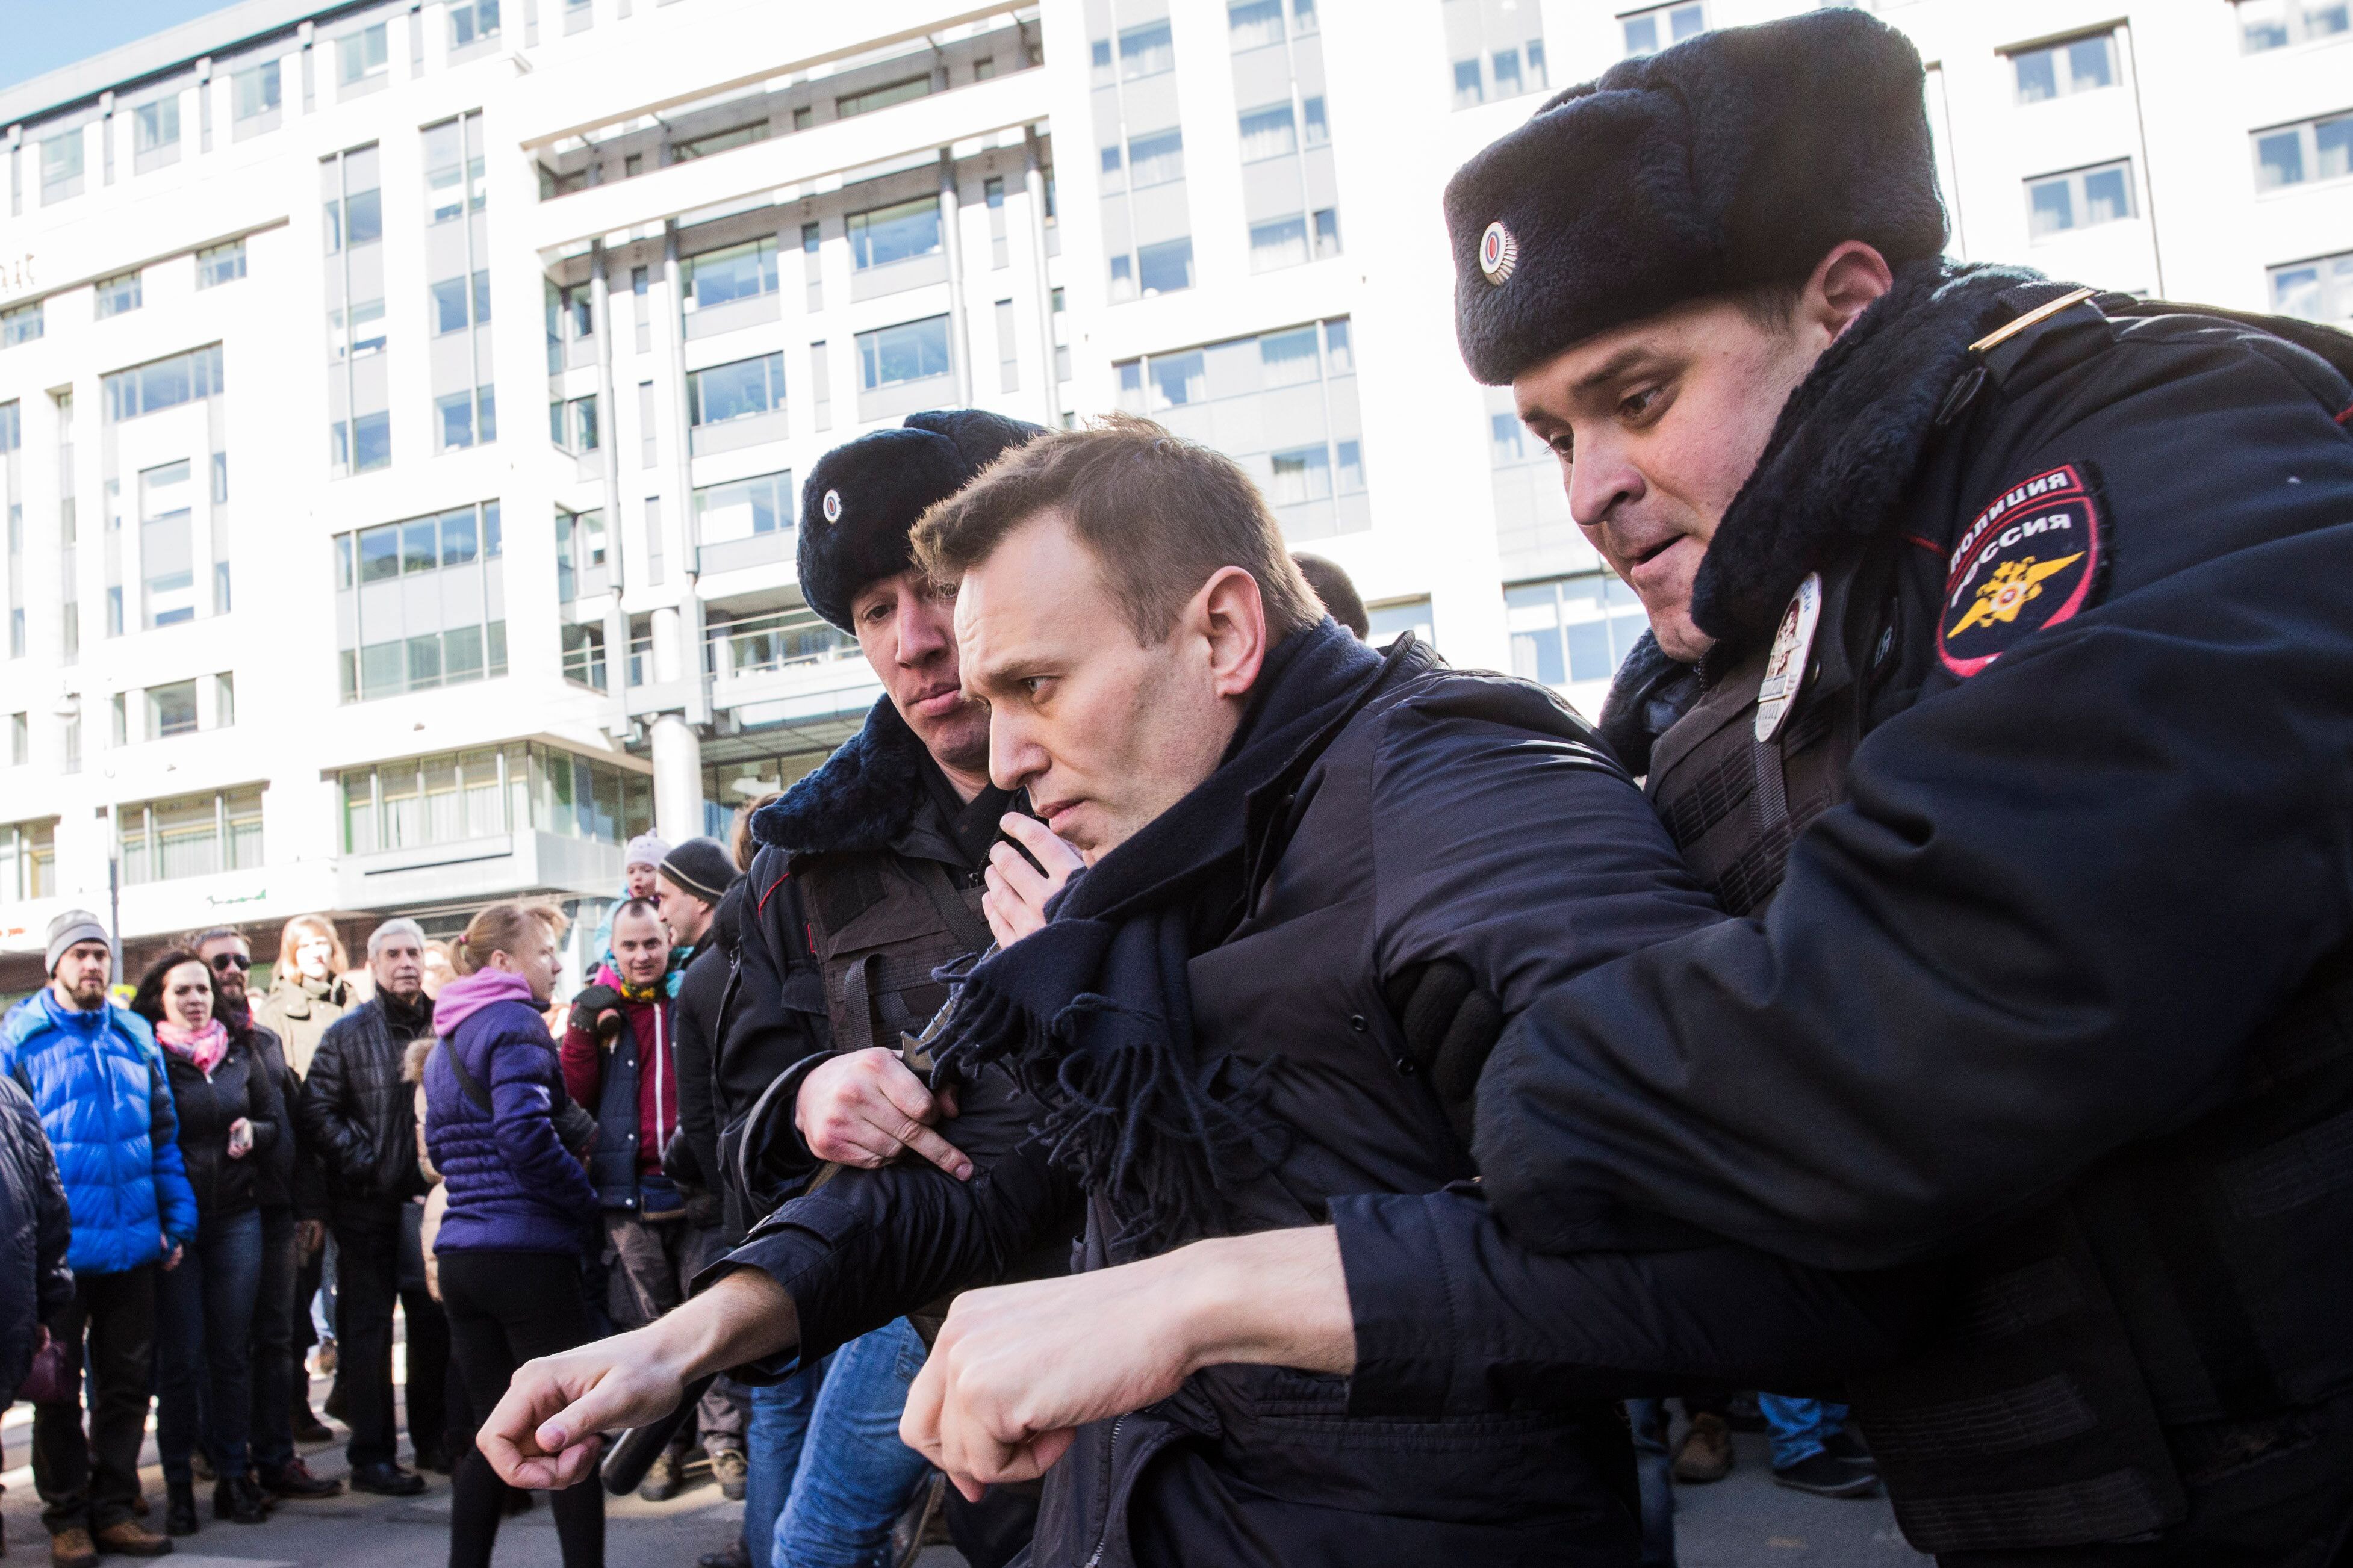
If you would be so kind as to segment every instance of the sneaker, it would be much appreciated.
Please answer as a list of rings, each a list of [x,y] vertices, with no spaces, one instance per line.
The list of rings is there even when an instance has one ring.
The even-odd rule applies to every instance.
[[[339,1495],[343,1489],[341,1480],[318,1478],[311,1471],[302,1458],[295,1458],[281,1468],[258,1472],[257,1479],[265,1491],[279,1498],[299,1500],[311,1500]]]
[[[724,1498],[732,1501],[742,1501],[746,1494],[748,1480],[748,1463],[744,1454],[739,1450],[721,1449],[712,1454],[710,1461],[712,1473],[718,1481]]]
[[[126,1519],[105,1527],[96,1532],[95,1544],[103,1552],[146,1557],[166,1555],[174,1551],[174,1543],[168,1537],[149,1531],[134,1521]]]
[[[1790,1466],[1773,1468],[1773,1479],[1778,1484],[1822,1497],[1859,1498],[1875,1491],[1880,1481],[1874,1469],[1851,1459],[1841,1458],[1825,1451],[1816,1453]]]
[[[666,1451],[653,1460],[638,1489],[638,1496],[643,1500],[653,1502],[666,1501],[677,1495],[681,1486],[681,1469],[677,1459]]]
[[[1724,1479],[1734,1468],[1735,1458],[1731,1430],[1724,1416],[1704,1411],[1694,1417],[1674,1456],[1672,1472],[1674,1480],[1686,1483],[1707,1483]]]
[[[79,1527],[71,1527],[54,1534],[51,1541],[50,1560],[53,1568],[97,1568],[99,1557],[89,1531]]]

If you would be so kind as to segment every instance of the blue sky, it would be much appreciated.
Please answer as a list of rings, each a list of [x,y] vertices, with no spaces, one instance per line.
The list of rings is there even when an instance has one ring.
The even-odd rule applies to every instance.
[[[0,0],[0,38],[7,41],[0,52],[0,87],[9,86],[223,7],[229,0]]]

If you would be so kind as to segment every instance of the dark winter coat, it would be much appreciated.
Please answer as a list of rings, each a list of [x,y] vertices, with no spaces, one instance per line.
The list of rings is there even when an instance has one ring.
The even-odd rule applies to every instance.
[[[723,1197],[724,1236],[730,1246],[742,1237],[746,1223],[722,1177],[720,1140],[723,1117],[741,1115],[759,1092],[736,1080],[721,1081],[717,1041],[724,1016],[733,1010],[736,963],[751,878],[739,878],[723,895],[711,925],[682,973],[672,1009],[674,1055],[680,1079],[678,1141],[684,1150],[672,1176]],[[736,1065],[739,1077],[751,1076],[741,1060]]]
[[[74,1300],[74,1279],[67,1261],[71,1228],[70,1210],[37,1110],[14,1079],[0,1074],[0,1401],[11,1400],[29,1369],[36,1326],[56,1320]]]
[[[1247,900],[1194,945],[1185,969],[1199,1081],[1234,1089],[1257,1074],[1271,1139],[1261,1171],[1220,1193],[1239,1231],[1314,1225],[1348,1194],[1446,1194],[1474,1176],[1472,1163],[1389,999],[1399,983],[1439,963],[1458,964],[1506,1017],[1564,980],[1719,920],[1639,793],[1582,722],[1541,689],[1501,677],[1450,672],[1409,640],[1392,649],[1367,701],[1312,742],[1246,816]],[[1208,1563],[1631,1564],[1637,1552],[1635,1489],[1625,1426],[1608,1399],[1662,1385],[1663,1371],[1710,1362],[1727,1371],[1744,1346],[1675,1341],[1688,1272],[1636,1258],[1587,1269],[1573,1296],[1531,1292],[1493,1260],[1481,1260],[1464,1288],[1521,1285],[1514,1310],[1570,1315],[1588,1325],[1589,1361],[1582,1384],[1537,1384],[1507,1366],[1452,1390],[1443,1410],[1398,1420],[1352,1410],[1348,1381],[1271,1368],[1221,1367],[1192,1377],[1175,1399],[1086,1429],[1047,1479],[1034,1561],[1130,1564],[1147,1538],[1154,1560]],[[848,1172],[776,1213],[733,1258],[766,1270],[793,1294],[808,1356],[948,1290],[998,1277],[1031,1237],[1086,1210],[1089,1266],[1102,1266],[1110,1232],[1127,1227],[1103,1194],[1081,1190],[1029,1133],[1042,1109],[990,1069],[965,1083],[954,1136],[979,1168],[965,1184],[917,1162]],[[1791,1291],[1786,1266],[1740,1254],[1779,1338],[1888,1353],[1893,1336],[1868,1297],[1818,1279]]]
[[[403,1054],[409,1037],[396,1037],[380,996],[352,1010],[325,1030],[304,1080],[301,1117],[304,1136],[319,1152],[332,1209],[338,1221],[385,1217],[388,1208],[427,1190],[417,1163],[413,1095],[401,1078]],[[419,997],[428,1021],[431,1005]]]
[[[187,1176],[202,1219],[219,1220],[257,1208],[267,1169],[285,1140],[286,1109],[268,1068],[245,1041],[232,1037],[226,1055],[208,1076],[183,1057],[165,1049],[164,1055],[178,1122],[178,1140]],[[230,1159],[227,1152],[230,1127],[240,1117],[250,1121],[254,1146],[243,1158]]]
[[[588,1163],[590,1178],[605,1207],[635,1211],[644,1203],[651,1213],[659,1200],[641,1191],[641,1177],[660,1172],[663,1148],[677,1130],[680,1090],[672,1030],[674,999],[659,994],[645,1002],[623,998],[617,973],[607,964],[575,1000],[558,1052],[566,1092],[575,1103],[594,1109],[599,1133]],[[619,1014],[618,1028],[608,1040],[599,1034],[600,1016],[610,1011]]]
[[[442,1175],[447,1205],[436,1242],[436,1250],[515,1250],[577,1255],[586,1244],[600,1205],[582,1164],[559,1141],[552,1115],[565,1100],[557,1048],[538,1012],[525,1001],[500,999],[467,1015],[428,1056],[422,1079],[427,1104],[427,1142],[432,1163]],[[486,1111],[467,1090],[450,1059],[453,1052],[491,1103]]]
[[[250,1012],[224,1015],[232,1036],[248,1047],[276,1089],[284,1110],[279,1139],[257,1173],[256,1199],[262,1208],[291,1208],[299,1219],[326,1218],[324,1180],[316,1153],[305,1145],[301,1130],[301,1080],[292,1072],[280,1040],[275,1032],[255,1022]]]

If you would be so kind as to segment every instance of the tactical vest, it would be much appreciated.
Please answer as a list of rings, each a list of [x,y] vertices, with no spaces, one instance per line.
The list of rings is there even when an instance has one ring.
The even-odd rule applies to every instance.
[[[947,998],[948,987],[934,978],[934,971],[958,958],[986,950],[993,941],[980,906],[984,889],[976,879],[959,877],[942,863],[884,853],[811,856],[794,868],[802,882],[809,946],[823,974],[825,1000],[837,1049],[844,1053],[877,1046],[900,1050],[903,1037],[919,1035]]]
[[[1959,1261],[1957,1311],[1938,1337],[1895,1365],[1851,1380],[1848,1392],[1911,1544],[1932,1553],[2051,1549],[2147,1536],[2188,1517],[2187,1488],[2305,1438],[2300,1410],[2353,1387],[2353,1332],[2345,1325],[2353,1221],[2353,949],[2324,959],[2287,1006],[2244,1047],[2242,1078],[2232,1101],[2181,1131],[2126,1147],[2092,1168],[2053,1203],[1971,1247]],[[1848,765],[1864,734],[1866,704],[1849,650],[1879,647],[1894,623],[1883,551],[1872,550],[1825,577],[1819,632],[1778,736],[1760,742],[1755,721],[1770,647],[1708,668],[1702,695],[1654,748],[1645,790],[1695,873],[1734,916],[1760,915],[1779,887],[1790,843],[1808,822],[1845,798]]]

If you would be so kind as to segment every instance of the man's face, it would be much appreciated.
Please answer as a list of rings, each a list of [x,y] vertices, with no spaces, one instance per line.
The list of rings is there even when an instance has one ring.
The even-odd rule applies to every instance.
[[[712,920],[714,905],[681,888],[665,876],[658,879],[658,899],[661,918],[674,946],[688,946],[698,942]]]
[[[70,1005],[85,1010],[96,1009],[103,1004],[111,972],[111,952],[103,942],[87,941],[73,943],[61,957],[52,975],[62,998]]]
[[[656,893],[657,868],[654,865],[643,862],[634,862],[625,868],[624,883],[629,898],[651,900]]]
[[[404,933],[385,940],[369,957],[369,967],[376,989],[408,1004],[421,994],[423,979],[423,947],[416,938]]]
[[[647,986],[660,979],[668,966],[672,942],[661,919],[653,913],[631,911],[617,917],[612,931],[612,951],[620,974],[629,984]]]
[[[912,569],[870,585],[854,599],[850,612],[862,653],[891,697],[895,709],[938,762],[965,773],[978,773],[987,766],[989,712],[986,704],[970,699],[960,687],[954,593],[942,593],[919,572]]]
[[[1184,625],[1159,647],[1139,645],[1089,549],[1073,536],[1059,512],[1047,511],[1017,526],[987,558],[965,574],[956,604],[956,627],[968,689],[990,705],[989,773],[1002,789],[1029,788],[1034,808],[1056,834],[1079,848],[1091,864],[1159,815],[1213,772],[1236,723],[1236,714],[1216,688],[1209,645]]]
[[[1756,466],[1783,405],[1830,340],[1799,325],[1782,331],[1760,325],[1731,300],[1698,301],[1587,340],[1522,373],[1512,384],[1522,419],[1560,458],[1572,515],[1589,542],[1641,598],[1662,650],[1685,663],[1697,660],[1713,641],[1690,618],[1694,578],[1721,519]]]
[[[199,947],[198,954],[212,974],[214,986],[221,1002],[227,1006],[241,1007],[246,1004],[248,974],[250,963],[249,947],[239,936],[215,937]]]

